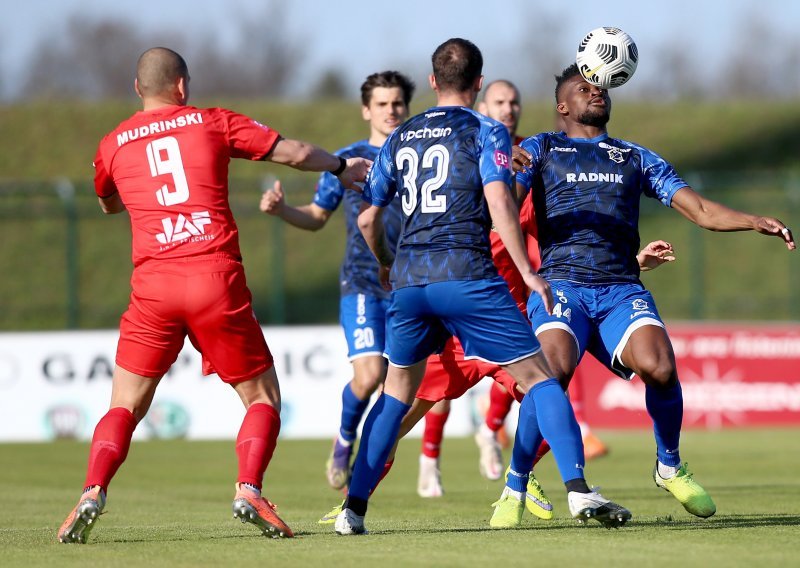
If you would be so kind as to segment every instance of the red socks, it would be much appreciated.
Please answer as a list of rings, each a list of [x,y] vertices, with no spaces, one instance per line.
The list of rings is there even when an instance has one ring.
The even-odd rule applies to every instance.
[[[532,464],[534,466],[550,451],[550,447],[547,441],[543,440],[538,449]]]
[[[237,482],[242,483],[248,483],[261,489],[264,473],[275,449],[280,428],[280,417],[278,411],[270,405],[263,403],[257,403],[251,405],[247,411],[237,437],[236,448],[239,468]]]
[[[90,453],[86,479],[84,487],[99,485],[106,492],[111,480],[126,458],[137,422],[133,414],[125,408],[117,407],[109,410],[98,423],[95,429],[90,449]]]
[[[425,427],[422,442],[422,454],[430,458],[438,458],[440,454],[440,450],[443,437],[443,433],[445,424],[449,415],[449,412],[439,414],[437,413],[428,412],[425,416]]]
[[[391,469],[393,465],[393,460],[385,463],[381,475],[375,485],[370,492],[370,497],[374,493],[381,481],[387,476]]]
[[[514,401],[513,395],[497,382],[493,382],[490,391],[490,405],[486,415],[485,423],[490,430],[496,432],[502,427]]]

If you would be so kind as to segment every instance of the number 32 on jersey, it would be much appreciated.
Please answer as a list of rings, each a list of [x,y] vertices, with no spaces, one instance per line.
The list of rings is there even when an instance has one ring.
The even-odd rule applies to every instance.
[[[450,157],[449,150],[444,145],[438,144],[430,147],[423,154],[421,160],[417,151],[409,147],[403,147],[396,153],[395,160],[397,168],[403,171],[403,185],[406,192],[402,197],[402,208],[406,216],[410,216],[415,210],[419,201],[421,213],[442,213],[446,211],[447,205],[446,195],[433,195],[447,180]],[[434,175],[423,183],[421,188],[417,188],[417,179],[419,175],[420,166],[427,169],[435,168]]]

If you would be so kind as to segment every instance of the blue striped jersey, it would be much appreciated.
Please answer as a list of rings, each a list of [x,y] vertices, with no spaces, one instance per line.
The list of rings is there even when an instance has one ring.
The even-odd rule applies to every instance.
[[[511,182],[510,160],[511,145],[507,129],[500,123],[465,107],[454,106],[432,108],[412,118],[393,132],[381,149],[371,169],[362,198],[373,205],[386,206],[400,193],[402,204],[401,233],[392,270],[392,283],[395,288],[454,280],[473,280],[495,277],[497,273],[490,254],[489,233],[491,220],[483,192],[485,185],[494,181]]]
[[[584,284],[606,284],[639,281],[639,269],[636,257],[640,244],[638,228],[641,195],[657,199],[668,207],[675,192],[687,185],[676,173],[672,166],[652,151],[627,141],[611,138],[606,134],[590,139],[569,138],[563,132],[538,134],[523,141],[521,147],[533,155],[532,166],[517,175],[517,182],[532,192],[542,263],[539,274],[549,279],[562,279]]]
[[[340,271],[340,286],[342,295],[362,293],[385,299],[389,298],[389,293],[382,288],[378,280],[378,263],[362,236],[357,224],[357,219],[362,203],[360,196],[357,192],[346,189],[333,174],[326,172],[321,175],[312,201],[321,208],[334,212],[344,200],[346,227],[346,248]],[[400,199],[395,199],[389,203],[383,213],[383,220],[385,225],[387,246],[394,252],[400,229]],[[340,150],[335,154],[344,158],[359,157],[374,160],[379,151],[378,147],[370,145],[367,140],[362,140]]]

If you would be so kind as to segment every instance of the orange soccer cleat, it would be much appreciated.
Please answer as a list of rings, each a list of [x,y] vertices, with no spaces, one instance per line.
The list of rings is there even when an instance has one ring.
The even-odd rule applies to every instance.
[[[70,513],[61,526],[58,532],[58,540],[63,543],[76,543],[85,544],[88,536],[97,519],[102,512],[105,504],[106,499],[105,492],[98,486],[94,486],[84,492],[75,508]]]
[[[274,538],[290,538],[294,536],[292,530],[280,518],[277,514],[275,505],[270,502],[252,489],[241,483],[236,483],[236,494],[232,505],[234,518],[239,518],[242,523],[249,522],[259,527],[265,536],[270,536]]]
[[[589,460],[605,456],[609,451],[607,446],[596,436],[592,432],[587,432],[583,437],[584,453],[585,459]]]

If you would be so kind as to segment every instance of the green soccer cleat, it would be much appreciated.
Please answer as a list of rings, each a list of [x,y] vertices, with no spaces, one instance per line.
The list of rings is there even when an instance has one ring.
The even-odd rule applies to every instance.
[[[516,528],[520,526],[522,522],[522,518],[525,506],[522,500],[517,498],[511,494],[509,488],[505,487],[499,500],[492,504],[494,511],[490,520],[489,524],[491,528]]]
[[[675,476],[668,479],[662,478],[658,473],[658,463],[657,461],[653,471],[653,478],[656,485],[669,492],[681,503],[687,512],[702,518],[708,518],[715,514],[716,506],[709,494],[694,480],[692,474],[688,469],[688,462],[682,465]]]
[[[326,525],[335,523],[337,517],[342,511],[344,504],[343,500],[342,503],[336,506],[322,517],[319,519],[318,524]]]
[[[532,471],[529,478],[526,490],[525,508],[532,514],[542,520],[550,520],[554,518],[553,506]],[[506,470],[503,477],[506,481],[510,469],[510,465]]]
[[[529,480],[527,486],[525,506],[528,511],[535,516],[543,520],[550,520],[554,518],[553,505],[547,497],[538,481],[531,472],[529,476]]]

